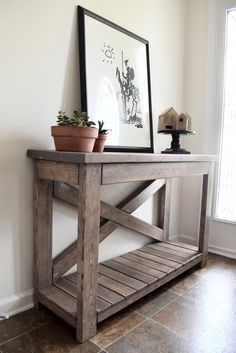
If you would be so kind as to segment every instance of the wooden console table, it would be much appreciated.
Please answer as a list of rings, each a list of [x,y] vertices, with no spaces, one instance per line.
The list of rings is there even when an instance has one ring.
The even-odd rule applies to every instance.
[[[173,155],[122,153],[80,153],[28,150],[27,155],[34,159],[34,289],[36,307],[41,303],[75,327],[78,342],[84,342],[96,334],[97,322],[101,321],[159,287],[195,265],[205,266],[207,260],[209,204],[209,178],[216,157],[203,155]],[[172,177],[203,175],[199,236],[197,247],[179,243],[172,243],[168,240],[170,212],[170,183]],[[78,236],[76,241],[54,258],[52,258],[52,220],[53,196],[78,207]],[[98,244],[115,230],[119,225],[151,237],[154,242],[139,249],[102,263],[98,264]],[[141,186],[121,203],[115,207],[100,200],[100,185],[134,181],[142,181]],[[160,199],[158,226],[154,226],[131,215],[139,206],[157,192]],[[78,272],[68,275],[63,275],[77,263]]]

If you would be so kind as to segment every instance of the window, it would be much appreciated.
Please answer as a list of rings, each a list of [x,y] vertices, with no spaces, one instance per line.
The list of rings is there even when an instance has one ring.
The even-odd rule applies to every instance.
[[[225,44],[225,58],[224,81],[223,108],[223,117],[220,153],[220,159],[217,194],[215,217],[218,219],[232,222],[236,222],[236,9],[227,11],[226,31]]]

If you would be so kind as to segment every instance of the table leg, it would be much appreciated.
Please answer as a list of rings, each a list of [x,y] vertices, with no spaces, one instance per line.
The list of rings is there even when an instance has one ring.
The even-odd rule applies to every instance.
[[[167,178],[166,181],[165,186],[162,188],[161,193],[161,200],[160,205],[159,220],[158,224],[163,230],[163,241],[168,241],[169,239],[169,233],[170,215],[170,211],[171,191],[171,178]]]
[[[34,297],[35,307],[39,309],[38,296],[38,292],[39,290],[49,286],[52,284],[52,213],[53,191],[53,182],[48,180],[40,179],[37,176],[35,171],[34,184]]]
[[[96,334],[97,318],[97,278],[98,256],[99,235],[100,215],[100,194],[101,172],[101,166],[98,164],[89,164],[87,165],[80,165],[79,174],[79,184],[78,227],[78,259],[77,263],[78,277],[77,315],[76,335],[79,342],[83,342],[91,338]]]
[[[210,214],[211,206],[210,208],[211,200],[211,196],[212,186],[210,181],[211,177],[211,173],[209,174],[203,174],[202,193],[201,207],[200,220],[200,226],[198,242],[198,246],[199,252],[203,252],[203,258],[201,264],[200,262],[200,267],[204,267],[207,263],[208,246],[209,232]]]

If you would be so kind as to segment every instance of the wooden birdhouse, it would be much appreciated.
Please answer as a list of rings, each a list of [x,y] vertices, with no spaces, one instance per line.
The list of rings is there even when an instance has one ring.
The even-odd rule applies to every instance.
[[[159,117],[158,126],[158,132],[174,131],[178,130],[185,131],[190,131],[192,127],[191,121],[191,117],[186,113],[187,114],[181,113],[179,116],[178,114],[173,107],[166,109]]]
[[[182,113],[179,115],[178,122],[178,130],[185,130],[183,131],[191,130],[191,117],[186,113],[187,114]]]
[[[183,113],[181,113],[178,118],[178,128],[176,129],[181,130],[187,130],[188,124],[188,117]]]
[[[172,107],[166,110],[159,116],[158,127],[158,131],[168,131],[177,130],[178,119],[178,115],[174,108]]]

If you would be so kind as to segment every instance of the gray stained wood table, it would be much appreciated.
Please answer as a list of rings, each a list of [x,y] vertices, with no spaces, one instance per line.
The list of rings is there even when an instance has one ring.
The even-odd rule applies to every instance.
[[[34,300],[37,308],[41,303],[76,328],[76,337],[79,342],[84,342],[95,335],[98,323],[166,283],[195,265],[204,266],[207,260],[208,242],[208,228],[210,209],[212,168],[217,157],[204,155],[176,155],[117,153],[82,153],[28,150],[26,154],[34,160]],[[169,241],[171,178],[198,175],[203,175],[198,246],[194,247],[183,243],[174,243]],[[77,240],[52,259],[52,214],[54,197],[78,207],[78,233]],[[139,249],[98,264],[98,244],[112,233],[119,225],[150,237],[153,242]],[[141,185],[116,207],[100,200],[100,185],[142,181]],[[157,193],[160,202],[157,227],[139,219],[132,214],[141,204]],[[64,274],[77,263],[77,272],[69,275]]]

